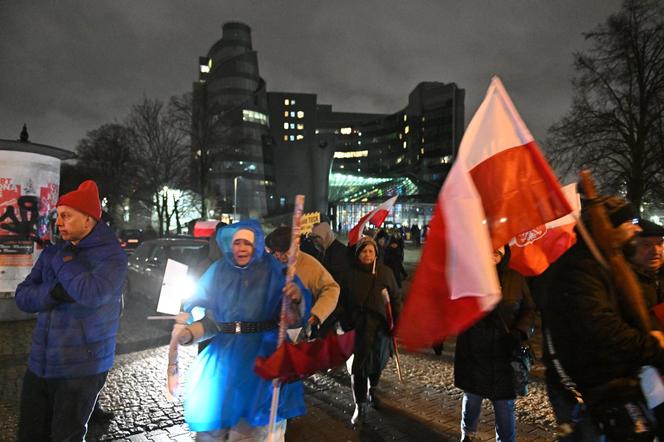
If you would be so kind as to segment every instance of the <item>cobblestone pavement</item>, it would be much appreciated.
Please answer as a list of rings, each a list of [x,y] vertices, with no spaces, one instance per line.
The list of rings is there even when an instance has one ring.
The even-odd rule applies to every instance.
[[[443,355],[403,353],[401,362],[405,383],[398,383],[393,363],[389,364],[381,381],[379,396],[382,402],[379,410],[369,410],[366,424],[361,431],[354,431],[348,423],[353,409],[349,378],[344,368],[324,375],[315,375],[305,382],[308,411],[306,415],[290,420],[285,440],[290,442],[309,441],[458,441],[461,391],[453,387],[453,340],[446,344]],[[106,426],[91,426],[88,437],[89,441],[192,441],[193,437],[183,420],[182,403],[166,401],[165,390],[166,344],[170,325],[167,321],[145,321],[145,316],[152,313],[146,306],[130,303],[124,314],[118,341],[119,354],[100,397],[101,404],[116,415]],[[21,321],[13,323],[0,323],[0,442],[13,440],[16,429],[16,414],[21,383],[30,343],[30,336],[34,321]],[[538,371],[528,395],[517,401],[518,441],[554,441],[553,428],[554,421]],[[494,440],[491,405],[486,401],[478,439],[483,441]],[[194,359],[195,348],[186,348],[181,353],[181,363],[184,368]],[[418,256],[407,256],[407,261],[414,262]]]

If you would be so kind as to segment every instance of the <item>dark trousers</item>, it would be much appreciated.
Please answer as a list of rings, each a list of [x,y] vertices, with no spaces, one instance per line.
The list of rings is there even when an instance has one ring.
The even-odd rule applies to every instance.
[[[26,370],[22,386],[18,434],[18,442],[65,441],[83,441],[87,431],[87,424],[93,409],[99,393],[105,382],[108,372],[90,376],[67,379],[63,378],[43,378],[36,375],[29,370]]]
[[[351,377],[351,382],[355,403],[362,403],[366,402],[368,390],[367,384],[371,384],[370,385],[372,389],[378,385],[381,374],[380,373],[367,376],[363,376],[354,374]]]

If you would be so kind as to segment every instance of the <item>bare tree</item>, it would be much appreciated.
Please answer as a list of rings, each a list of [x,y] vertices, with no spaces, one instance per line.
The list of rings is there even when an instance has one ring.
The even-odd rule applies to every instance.
[[[162,101],[145,98],[141,103],[133,107],[127,119],[127,126],[130,130],[131,145],[136,158],[135,164],[140,182],[140,188],[135,197],[148,206],[155,209],[159,224],[159,233],[161,237],[168,229],[167,222],[169,218],[167,199],[164,195],[164,188],[181,188],[186,186],[189,170],[189,151],[184,134],[178,129],[173,107],[164,105]]]
[[[583,36],[593,44],[588,51],[574,53],[575,76],[572,81],[575,95],[571,109],[563,119],[550,128],[547,143],[549,155],[555,167],[564,175],[584,167],[592,168],[605,191],[624,194],[635,206],[640,206],[644,199],[652,197],[660,183],[658,175],[664,162],[661,147],[661,128],[664,110],[661,104],[664,97],[664,10],[660,1],[653,0],[626,0],[618,12],[609,16],[606,22]]]
[[[128,129],[120,124],[112,123],[103,125],[87,133],[86,137],[79,141],[77,148],[77,169],[82,170],[90,178],[95,180],[98,184],[101,198],[107,198],[107,209],[113,220],[121,219],[121,213],[119,209],[124,199],[129,197],[133,194],[135,185],[135,163],[133,153],[130,144],[130,134]]]

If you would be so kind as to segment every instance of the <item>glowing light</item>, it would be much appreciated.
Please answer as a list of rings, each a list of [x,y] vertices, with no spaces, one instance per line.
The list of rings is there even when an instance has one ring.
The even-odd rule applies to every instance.
[[[339,152],[335,152],[334,154],[334,158],[352,158],[367,157],[368,155],[368,150],[363,150],[361,151]]]
[[[352,132],[352,128],[350,127],[345,127],[340,129],[340,133],[344,135],[350,135]]]

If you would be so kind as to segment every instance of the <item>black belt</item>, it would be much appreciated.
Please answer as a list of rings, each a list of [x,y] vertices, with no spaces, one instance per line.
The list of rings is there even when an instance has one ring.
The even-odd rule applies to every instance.
[[[247,333],[257,333],[273,329],[278,327],[278,324],[274,321],[250,322],[237,321],[233,322],[217,323],[218,330],[222,333],[234,334]]]

